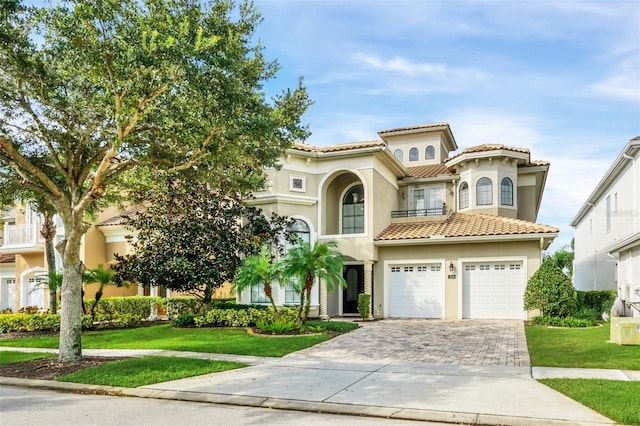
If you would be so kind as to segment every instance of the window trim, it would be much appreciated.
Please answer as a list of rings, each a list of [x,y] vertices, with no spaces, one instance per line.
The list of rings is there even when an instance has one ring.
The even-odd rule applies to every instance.
[[[500,197],[501,205],[510,206],[514,206],[514,200],[513,181],[508,177],[503,177],[501,181],[500,187],[501,189],[500,193]],[[505,202],[505,181],[508,182],[509,191],[508,195],[510,199],[509,203]]]
[[[398,148],[399,149],[395,149],[393,153],[394,156],[398,161],[403,162],[403,152],[402,150]]]
[[[478,179],[475,186],[476,190],[476,195],[475,199],[476,203],[476,206],[489,206],[493,205],[493,181],[489,177],[483,176]],[[486,186],[490,189],[487,191],[481,191],[479,190],[481,182],[485,182],[488,181],[489,185],[482,185],[483,187]],[[480,195],[486,193],[489,195],[488,202],[480,202]]]
[[[411,162],[415,161],[419,161],[419,151],[417,147],[412,147],[409,151],[409,161]]]
[[[339,212],[340,210],[339,235],[346,236],[362,235],[366,233],[367,225],[366,220],[367,216],[366,211],[367,199],[364,185],[362,181],[357,181],[347,186],[343,192],[339,201],[340,203]],[[361,232],[357,232],[347,233],[344,232],[344,201],[347,195],[353,187],[358,186],[358,185],[362,187],[362,193],[364,198],[363,203],[363,228]]]
[[[425,160],[430,160],[435,159],[435,147],[432,145],[430,145],[425,148]]]
[[[458,194],[458,208],[461,210],[469,208],[470,204],[470,195],[469,184],[465,181],[464,181],[460,184]],[[462,204],[463,198],[462,194],[463,194],[462,190],[465,190],[465,197],[464,197],[466,202],[464,206]]]

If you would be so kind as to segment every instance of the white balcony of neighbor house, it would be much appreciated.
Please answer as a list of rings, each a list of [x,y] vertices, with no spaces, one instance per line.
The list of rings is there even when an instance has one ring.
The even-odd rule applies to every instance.
[[[32,253],[44,252],[44,240],[40,233],[41,226],[39,222],[17,225],[13,225],[6,222],[3,227],[3,240],[0,246],[0,254],[7,254]]]

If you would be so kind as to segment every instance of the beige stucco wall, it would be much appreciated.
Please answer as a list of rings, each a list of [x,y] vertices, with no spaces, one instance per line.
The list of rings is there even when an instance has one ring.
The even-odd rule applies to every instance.
[[[444,263],[446,279],[445,284],[445,319],[456,319],[461,317],[459,310],[460,289],[462,281],[459,259],[495,260],[515,258],[525,258],[525,271],[527,279],[539,268],[541,253],[538,240],[520,241],[495,243],[476,243],[419,245],[389,246],[379,246],[378,251],[378,260],[374,266],[374,274],[376,278],[374,284],[374,317],[382,317],[386,315],[383,308],[385,284],[383,278],[385,274],[384,262],[396,260],[413,260],[444,259]],[[449,266],[452,261],[456,268],[455,278],[450,278]]]

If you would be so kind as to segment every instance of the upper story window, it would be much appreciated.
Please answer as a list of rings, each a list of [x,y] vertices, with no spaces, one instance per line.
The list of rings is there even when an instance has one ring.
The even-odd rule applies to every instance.
[[[394,156],[400,161],[402,162],[403,160],[403,151],[400,149],[396,149],[394,152]]]
[[[501,182],[501,204],[506,205],[513,206],[513,184],[510,178],[504,177]]]
[[[418,210],[425,209],[425,198],[424,189],[415,189],[413,192],[413,208],[414,210]]]
[[[409,161],[418,161],[419,159],[419,152],[417,148],[414,147],[410,149],[409,154]]]
[[[430,145],[426,147],[425,152],[425,159],[429,160],[430,159],[435,159],[435,147]]]
[[[467,183],[468,182],[462,182],[459,188],[459,209],[464,209],[469,207],[469,187]]]
[[[491,205],[493,202],[492,197],[493,193],[492,186],[492,182],[489,178],[483,177],[478,180],[476,186],[476,205]]]
[[[358,184],[353,186],[346,192],[342,201],[342,234],[349,234],[364,233],[364,193],[362,184]]]

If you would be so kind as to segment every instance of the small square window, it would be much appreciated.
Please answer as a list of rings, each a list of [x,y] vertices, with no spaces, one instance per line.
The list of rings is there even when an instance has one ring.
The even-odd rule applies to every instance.
[[[301,192],[306,192],[306,178],[301,176],[296,176],[290,175],[290,183],[289,187],[290,191]]]

